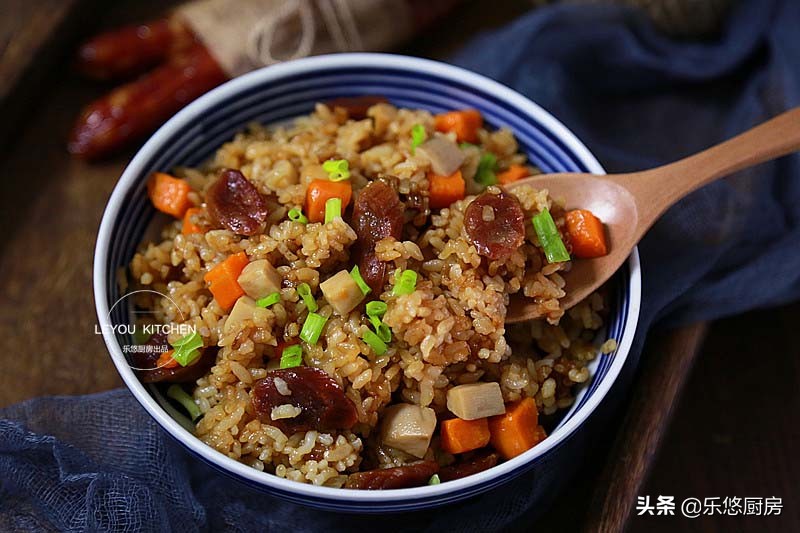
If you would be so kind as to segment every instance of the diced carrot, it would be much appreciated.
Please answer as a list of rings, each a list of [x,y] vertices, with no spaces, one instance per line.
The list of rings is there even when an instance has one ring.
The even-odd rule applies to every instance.
[[[313,180],[308,186],[306,198],[306,209],[308,218],[310,222],[322,222],[325,218],[325,205],[328,199],[333,198],[340,198],[342,201],[342,211],[344,211],[349,203],[352,195],[352,187],[349,180],[335,182],[327,180]]]
[[[497,179],[500,184],[508,184],[530,175],[530,172],[527,167],[520,165],[513,164],[506,170],[497,174]]]
[[[538,413],[535,401],[530,397],[508,405],[505,414],[489,418],[490,439],[492,446],[506,459],[510,459],[519,455],[531,448],[543,440],[545,436],[544,430],[538,426]]]
[[[147,185],[148,195],[155,208],[176,218],[182,218],[187,210],[191,206],[191,202],[188,196],[191,188],[186,181],[169,175],[164,173],[154,172],[148,181]]]
[[[245,294],[237,280],[242,271],[249,261],[244,251],[230,256],[216,266],[204,276],[204,280],[209,283],[209,289],[212,294],[220,306],[225,310],[229,310],[240,297]]]
[[[172,357],[174,350],[169,350],[162,353],[156,363],[156,368],[174,368],[179,366],[179,362]]]
[[[483,124],[483,119],[479,111],[475,109],[464,109],[435,115],[435,127],[437,131],[444,132],[455,132],[458,142],[468,142],[473,143],[478,140],[478,130]]]
[[[608,252],[604,228],[603,224],[594,214],[587,210],[573,210],[566,213],[566,227],[572,246],[572,251],[574,256],[580,258],[596,258],[606,255]]]
[[[442,208],[449,207],[452,203],[465,197],[465,182],[460,171],[460,169],[448,176],[444,176],[431,173],[428,174],[429,186],[429,200],[431,208]]]
[[[453,418],[442,422],[440,431],[441,435],[441,448],[445,451],[452,454],[462,453],[484,447],[488,445],[490,441],[490,432],[487,418],[471,420],[465,420],[457,418]]]
[[[187,235],[197,233],[203,233],[203,229],[192,221],[191,217],[203,212],[202,208],[196,207],[190,207],[186,212],[183,219],[182,230],[182,234]]]

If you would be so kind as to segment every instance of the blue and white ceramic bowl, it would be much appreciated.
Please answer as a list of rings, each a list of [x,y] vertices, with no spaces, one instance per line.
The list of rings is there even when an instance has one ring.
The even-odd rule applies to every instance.
[[[490,490],[530,470],[552,462],[553,456],[570,447],[560,445],[576,431],[601,402],[620,372],[630,349],[638,318],[641,281],[638,254],[635,250],[612,284],[608,330],[600,337],[618,339],[617,352],[599,356],[592,366],[592,380],[578,392],[575,404],[547,439],[529,451],[480,474],[434,486],[380,491],[358,491],[305,485],[260,472],[219,453],[196,438],[155,390],[141,384],[127,362],[121,347],[128,341],[123,334],[111,332],[110,325],[131,324],[128,307],[114,304],[122,296],[117,272],[125,271],[147,227],[156,214],[146,196],[145,181],[153,171],[168,171],[176,166],[196,166],[211,156],[218,147],[251,122],[275,123],[311,112],[315,103],[339,97],[363,95],[384,95],[396,106],[426,109],[434,113],[468,107],[479,109],[490,127],[510,127],[529,160],[545,172],[605,172],[595,158],[574,135],[543,109],[516,92],[483,76],[452,66],[424,59],[381,54],[341,54],[303,59],[261,69],[230,81],[195,101],[169,120],[139,151],[124,172],[111,197],[101,223],[95,252],[94,287],[97,311],[109,352],[124,382],[147,412],[173,437],[198,458],[246,484],[294,502],[324,509],[353,512],[387,512],[420,509],[457,501]]]

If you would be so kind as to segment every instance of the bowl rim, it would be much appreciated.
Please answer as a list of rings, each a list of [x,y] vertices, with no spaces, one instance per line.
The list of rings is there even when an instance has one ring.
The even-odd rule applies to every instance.
[[[374,53],[343,53],[316,56],[294,60],[262,68],[230,80],[192,102],[167,121],[140,149],[126,167],[110,197],[100,223],[94,255],[93,284],[96,312],[103,327],[110,323],[105,268],[114,223],[127,191],[136,184],[150,158],[172,131],[189,123],[219,102],[245,90],[298,74],[349,67],[379,68],[388,66],[402,71],[426,73],[476,86],[531,116],[567,146],[593,173],[606,174],[602,166],[578,138],[560,122],[531,100],[499,82],[460,67],[432,60],[394,54]],[[357,504],[436,499],[506,476],[513,477],[571,436],[596,409],[615,382],[629,354],[639,317],[641,298],[641,273],[638,249],[634,248],[628,260],[629,313],[611,366],[592,396],[574,414],[570,419],[539,445],[514,458],[485,471],[460,479],[437,485],[377,491],[366,491],[318,486],[300,483],[257,470],[233,459],[207,445],[172,418],[148,392],[128,364],[110,328],[101,328],[110,357],[126,386],[145,410],[169,434],[198,457],[243,481],[306,498]]]

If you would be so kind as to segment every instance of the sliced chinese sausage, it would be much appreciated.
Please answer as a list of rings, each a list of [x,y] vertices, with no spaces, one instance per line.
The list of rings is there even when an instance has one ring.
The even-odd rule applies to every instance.
[[[268,213],[266,201],[256,188],[239,170],[226,169],[221,172],[219,177],[209,188],[206,193],[206,200],[208,213],[212,220],[222,227],[240,235],[254,235],[263,229]]]
[[[211,346],[203,349],[199,358],[186,367],[178,366],[171,368],[153,368],[145,370],[140,370],[139,374],[143,383],[169,382],[172,383],[188,383],[193,382],[207,374],[216,361],[216,358],[219,348],[215,346]]]
[[[357,241],[356,256],[360,273],[375,294],[379,294],[383,288],[386,272],[386,264],[378,259],[375,254],[375,246],[377,242],[386,237],[401,238],[404,221],[404,208],[395,189],[381,179],[372,182],[360,191],[353,208],[352,225],[358,237]]]
[[[379,260],[373,250],[356,254],[360,274],[372,290],[373,294],[379,295],[381,293],[386,277],[387,266],[386,262]]]
[[[349,118],[356,120],[361,120],[367,117],[367,112],[370,107],[379,103],[387,103],[388,101],[384,96],[375,96],[365,95],[356,97],[342,97],[330,100],[326,102],[329,107],[334,108],[342,108],[346,110]]]
[[[421,461],[403,466],[383,469],[378,469],[355,473],[350,475],[345,485],[346,488],[368,490],[395,489],[422,486],[428,483],[430,477],[439,471],[439,465],[431,461]]]
[[[449,481],[469,476],[496,466],[499,460],[499,454],[492,452],[478,455],[469,460],[460,461],[452,465],[440,468],[439,475],[441,481]]]
[[[413,191],[405,196],[404,207],[404,219],[415,226],[420,227],[426,224],[428,216],[430,213],[429,200],[429,196],[423,196],[419,191]]]
[[[403,206],[395,189],[383,180],[377,180],[372,182],[360,191],[353,208],[353,225],[360,242],[374,244],[383,238],[391,236],[397,238],[401,235],[403,224]]]
[[[525,237],[524,216],[522,208],[516,197],[503,191],[497,194],[487,191],[478,196],[467,206],[464,216],[464,226],[468,239],[475,247],[479,254],[492,260],[500,260],[508,258],[514,251],[522,245]]]
[[[298,432],[312,430],[333,430],[350,429],[357,421],[357,413],[355,405],[345,394],[344,389],[330,376],[324,371],[312,367],[300,366],[292,368],[273,370],[267,373],[266,377],[256,382],[252,390],[252,401],[254,409],[262,421],[278,428],[288,436]],[[300,412],[292,418],[280,418],[272,421],[272,409],[288,404],[300,408]]]

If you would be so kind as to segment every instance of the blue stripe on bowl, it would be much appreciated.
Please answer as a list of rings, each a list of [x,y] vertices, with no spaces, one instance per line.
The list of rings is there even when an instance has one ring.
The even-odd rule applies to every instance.
[[[434,113],[449,109],[473,107],[481,111],[487,123],[494,127],[504,126],[510,128],[532,163],[546,172],[588,171],[587,163],[553,132],[508,102],[483,90],[445,76],[413,72],[398,68],[369,66],[360,68],[341,68],[328,72],[324,67],[313,73],[296,74],[264,86],[254,86],[219,102],[195,121],[175,130],[151,156],[137,184],[129,189],[116,219],[105,266],[109,306],[120,296],[116,283],[116,269],[126,268],[155,212],[146,199],[145,180],[152,171],[168,171],[177,166],[194,166],[209,158],[220,145],[229,140],[249,122],[276,123],[312,111],[315,102],[343,96],[382,94],[398,106],[426,109]],[[331,510],[350,512],[382,512],[418,509],[460,500],[491,489],[536,466],[541,458],[529,462],[508,475],[497,477],[456,492],[384,502],[352,502],[340,499],[304,496],[245,480],[203,457],[196,455],[203,461],[240,481],[298,503]],[[621,339],[629,312],[628,273],[627,265],[617,276],[611,297],[607,337]],[[599,355],[591,382],[579,393],[574,406],[562,421],[562,426],[583,407],[599,387],[612,365],[614,354]],[[130,318],[128,307],[118,306],[111,311],[112,324],[127,324]],[[554,453],[564,443],[563,439],[549,453]],[[118,336],[118,342],[128,342],[124,336]]]

